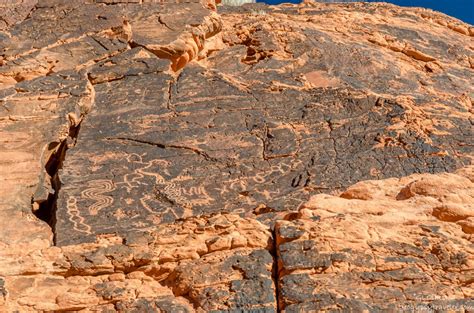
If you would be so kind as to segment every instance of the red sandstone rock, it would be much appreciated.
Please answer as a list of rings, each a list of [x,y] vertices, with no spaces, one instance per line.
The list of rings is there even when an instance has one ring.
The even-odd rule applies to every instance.
[[[438,12],[379,3],[324,4],[307,1],[298,5],[267,6],[262,4],[214,8],[218,1],[164,2],[143,0],[49,1],[11,1],[0,5],[0,311],[206,312],[210,311],[295,312],[343,310],[360,311],[473,310],[473,285],[474,185],[472,116],[473,88],[472,27]]]
[[[279,258],[280,307],[286,311],[320,311],[341,308],[354,311],[365,310],[421,310],[432,306],[446,309],[450,307],[456,311],[471,310],[473,291],[471,278],[474,268],[474,252],[472,248],[472,230],[465,226],[474,212],[474,184],[464,176],[454,174],[432,175],[425,174],[396,179],[361,182],[351,187],[339,196],[317,195],[301,208],[298,216],[290,221],[276,222],[276,239]],[[407,196],[407,190],[413,191]]]

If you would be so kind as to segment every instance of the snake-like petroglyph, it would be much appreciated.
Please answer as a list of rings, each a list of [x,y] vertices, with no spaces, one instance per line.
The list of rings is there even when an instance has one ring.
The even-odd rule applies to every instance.
[[[140,198],[140,202],[145,210],[153,214],[157,213],[155,208],[149,203],[153,202],[153,197],[157,197],[158,201],[167,201],[174,205],[178,205],[182,208],[190,208],[194,205],[208,205],[214,200],[207,192],[204,187],[191,187],[187,188],[182,186],[180,182],[189,180],[191,177],[183,176],[179,176],[174,179],[167,178],[172,176],[169,172],[168,168],[171,164],[169,161],[160,159],[144,160],[144,155],[134,153],[127,155],[126,159],[133,171],[123,175],[123,181],[115,182],[115,186],[121,186],[118,188],[124,188],[129,194],[134,189],[146,186],[150,186],[146,188],[151,190],[151,186],[154,185],[158,194],[157,196],[145,195]],[[100,196],[105,197],[101,194]]]
[[[77,199],[74,197],[70,196],[67,200],[66,205],[69,218],[68,218],[71,223],[73,223],[73,227],[75,230],[89,234],[91,234],[91,228],[88,224],[84,223],[85,219],[81,216],[77,206]]]
[[[91,215],[95,215],[101,210],[109,206],[113,203],[113,198],[110,196],[104,195],[104,193],[112,191],[116,188],[114,184],[111,180],[93,180],[88,182],[89,188],[85,190],[81,193],[82,197],[93,200],[96,202],[88,207],[89,211]]]

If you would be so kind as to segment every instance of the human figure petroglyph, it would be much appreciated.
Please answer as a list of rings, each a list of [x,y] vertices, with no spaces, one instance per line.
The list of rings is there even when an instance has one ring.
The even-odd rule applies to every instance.
[[[115,184],[110,180],[101,179],[103,180],[93,180],[88,182],[89,189],[82,191],[81,195],[83,198],[90,199],[95,201],[95,203],[88,207],[88,209],[91,215],[96,215],[101,210],[112,205],[113,201],[113,197],[102,194],[115,190]]]
[[[89,234],[91,234],[91,227],[83,221],[85,221],[85,220],[81,215],[78,209],[77,204],[77,199],[74,197],[70,196],[67,200],[66,205],[68,217],[68,219],[73,225],[73,229],[82,232]]]

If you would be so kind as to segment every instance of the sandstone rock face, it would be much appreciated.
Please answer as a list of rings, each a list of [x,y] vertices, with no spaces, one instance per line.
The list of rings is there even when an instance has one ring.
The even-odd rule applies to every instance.
[[[279,263],[280,307],[289,312],[337,310],[362,311],[401,311],[443,310],[470,311],[474,304],[472,282],[474,259],[472,240],[473,229],[462,225],[468,224],[474,214],[474,183],[467,177],[452,174],[432,175],[426,174],[379,181],[365,181],[352,186],[339,196],[316,195],[300,209],[298,214],[290,221],[279,221],[276,226],[276,239]]]
[[[0,2],[0,32],[22,21],[31,13],[38,1],[36,0],[8,0]]]
[[[91,310],[146,311],[164,311],[191,312],[198,308],[202,311],[242,308],[259,310],[276,309],[275,287],[272,277],[273,259],[269,251],[271,246],[271,234],[267,228],[254,220],[241,218],[236,215],[216,215],[210,218],[195,218],[170,225],[159,226],[151,231],[130,233],[125,237],[103,235],[93,244],[71,245],[59,248],[51,247],[26,253],[17,258],[2,258],[1,274],[5,279],[7,302],[5,307],[9,310],[36,310],[79,310],[87,308]]]
[[[7,1],[0,9],[0,311],[209,312],[265,312],[474,310],[474,236],[473,114],[474,80],[473,27],[441,14],[423,9],[403,9],[389,4],[326,4],[307,2],[299,5],[216,7],[217,1],[49,1]]]

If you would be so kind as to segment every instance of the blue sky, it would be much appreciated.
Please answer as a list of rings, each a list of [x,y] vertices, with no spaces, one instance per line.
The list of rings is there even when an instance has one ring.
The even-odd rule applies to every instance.
[[[391,1],[387,1],[395,4],[405,6],[414,6],[425,7],[433,9],[455,17],[471,24],[474,24],[474,0],[393,0]]]
[[[398,5],[405,6],[414,6],[430,8],[444,13],[453,16],[466,22],[474,26],[474,0],[386,0],[386,2],[390,2]],[[265,2],[269,4],[275,4],[285,2],[299,3],[301,0],[256,0],[259,2]]]

